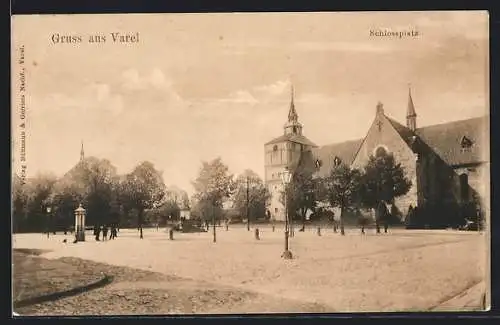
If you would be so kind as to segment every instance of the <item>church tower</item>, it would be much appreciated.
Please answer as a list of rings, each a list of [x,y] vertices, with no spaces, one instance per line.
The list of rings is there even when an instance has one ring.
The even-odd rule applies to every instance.
[[[407,126],[411,131],[415,131],[416,129],[416,122],[417,114],[416,114],[411,94],[411,88],[409,88],[408,103],[406,120],[407,122]]]
[[[283,190],[283,186],[281,178],[281,173],[287,168],[293,171],[299,162],[303,152],[308,151],[316,145],[302,135],[302,125],[299,123],[294,101],[294,90],[292,86],[290,103],[287,122],[284,125],[283,135],[268,142],[264,145],[265,153],[265,182],[271,194],[271,198],[267,206],[272,218],[278,221],[283,221],[285,218],[285,211],[284,206],[281,202],[281,194]]]

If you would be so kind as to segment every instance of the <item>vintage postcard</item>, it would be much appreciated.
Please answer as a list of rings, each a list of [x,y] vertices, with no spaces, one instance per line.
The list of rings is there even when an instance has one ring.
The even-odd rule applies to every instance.
[[[70,15],[22,15],[12,17],[12,176],[13,312],[20,315],[123,315],[388,312],[485,311],[490,309],[490,244],[489,19],[487,11],[347,12]]]

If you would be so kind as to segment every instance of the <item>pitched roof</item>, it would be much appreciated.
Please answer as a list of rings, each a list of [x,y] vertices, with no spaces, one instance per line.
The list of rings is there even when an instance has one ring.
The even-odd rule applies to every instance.
[[[316,172],[315,161],[315,156],[312,151],[313,150],[308,150],[303,152],[302,153],[299,159],[293,167],[293,170],[297,170],[299,169],[302,171],[309,173],[314,173]]]
[[[474,118],[418,128],[415,133],[448,164],[453,166],[484,162],[489,161],[489,145],[488,141],[489,127],[489,119],[486,115],[482,117]],[[461,143],[464,136],[473,142],[470,148],[462,148]]]
[[[413,141],[413,137],[416,134],[407,127],[401,124],[395,120],[387,116],[385,116],[394,128],[400,135],[405,142],[412,148]]]
[[[275,143],[279,143],[287,141],[303,144],[308,145],[313,147],[317,147],[318,146],[304,136],[303,135],[293,134],[285,134],[270,141],[266,143],[266,145]]]
[[[317,172],[318,176],[323,176],[327,175],[334,166],[334,161],[335,157],[339,158],[343,163],[350,165],[353,161],[357,152],[363,141],[363,139],[356,139],[339,143],[323,146],[319,148],[313,149],[313,154],[315,158],[319,160],[321,165],[319,171]]]

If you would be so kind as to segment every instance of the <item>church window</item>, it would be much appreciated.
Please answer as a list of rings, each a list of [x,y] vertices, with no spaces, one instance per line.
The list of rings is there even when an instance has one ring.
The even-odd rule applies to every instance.
[[[469,196],[469,192],[468,175],[465,173],[464,173],[459,176],[460,181],[460,185],[461,199],[466,202]]]
[[[342,162],[341,159],[336,156],[335,155],[333,162],[335,167],[338,167],[341,163]]]
[[[297,132],[297,128],[295,125],[293,128],[293,133],[296,134]]]
[[[381,146],[379,147],[375,150],[375,157],[382,157],[388,154],[387,153],[387,152],[385,148]]]
[[[320,168],[322,164],[321,160],[317,159],[315,163],[316,168],[320,169],[318,168]]]

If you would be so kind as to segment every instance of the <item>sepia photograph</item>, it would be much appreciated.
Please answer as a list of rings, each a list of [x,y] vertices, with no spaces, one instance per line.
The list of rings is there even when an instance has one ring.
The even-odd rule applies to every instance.
[[[489,17],[487,11],[373,11],[369,12],[301,12],[13,15],[11,21],[11,129],[12,311],[14,316],[49,316],[307,314],[378,312],[481,312],[490,310],[490,170]]]

